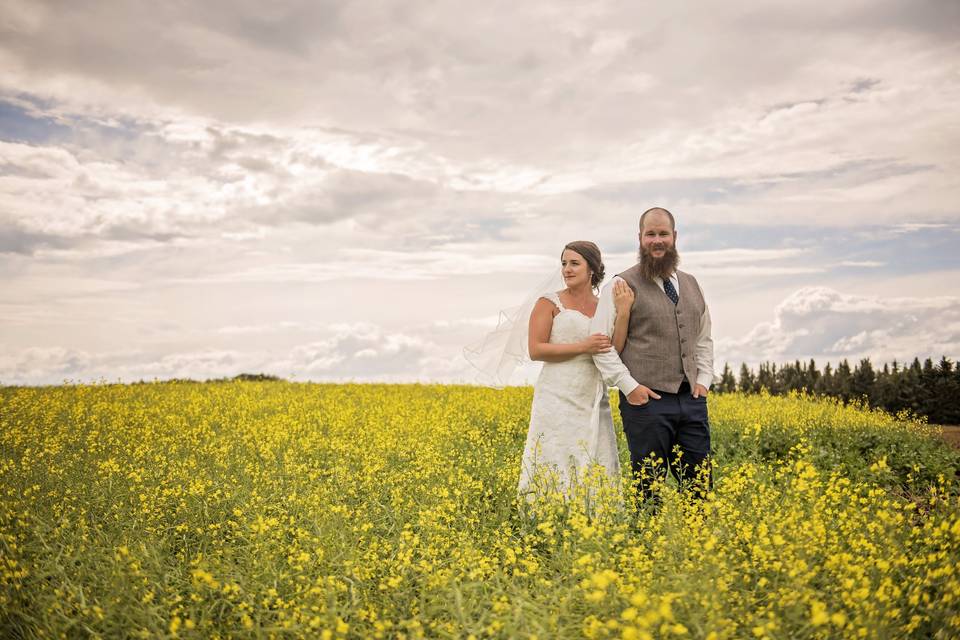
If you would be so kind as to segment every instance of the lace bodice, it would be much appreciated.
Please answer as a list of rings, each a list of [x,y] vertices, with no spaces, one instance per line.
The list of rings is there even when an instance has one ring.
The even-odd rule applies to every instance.
[[[589,334],[590,318],[578,310],[566,309],[562,304],[558,294],[554,293],[547,298],[560,310],[554,318],[549,342],[555,344],[568,344],[583,341]]]

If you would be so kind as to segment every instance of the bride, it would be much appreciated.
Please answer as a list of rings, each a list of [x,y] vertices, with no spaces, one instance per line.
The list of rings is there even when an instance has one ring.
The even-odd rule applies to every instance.
[[[625,283],[618,282],[614,290],[616,320],[612,340],[603,334],[590,334],[590,322],[597,309],[598,299],[596,293],[605,273],[599,248],[592,242],[576,241],[565,245],[561,255],[561,272],[566,289],[545,294],[536,300],[529,318],[527,345],[530,359],[545,363],[535,384],[529,427],[521,465],[518,493],[528,498],[554,487],[569,496],[591,465],[599,465],[607,479],[615,483],[620,480],[619,460],[606,388],[591,356],[615,348],[620,352],[625,341],[633,293]]]

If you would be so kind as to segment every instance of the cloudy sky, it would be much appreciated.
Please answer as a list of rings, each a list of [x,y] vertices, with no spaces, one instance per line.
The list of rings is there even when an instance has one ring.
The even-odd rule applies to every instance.
[[[700,279],[712,311],[718,364],[771,360],[960,356],[960,5],[952,0],[842,0],[814,6],[792,0],[757,2],[444,2],[438,1],[166,2],[56,2],[0,0],[0,384],[222,376],[263,371],[298,380],[469,381],[472,374],[460,353],[541,280],[567,240],[590,239],[602,246],[609,274],[628,268],[636,252],[636,216],[651,205],[665,206],[677,214],[682,265]]]

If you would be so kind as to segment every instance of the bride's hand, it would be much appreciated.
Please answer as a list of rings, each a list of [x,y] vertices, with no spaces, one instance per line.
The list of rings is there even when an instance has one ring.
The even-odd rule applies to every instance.
[[[614,284],[613,294],[614,296],[614,303],[617,315],[628,315],[632,307],[635,297],[634,293],[628,284],[622,280],[617,280]]]
[[[583,353],[592,355],[609,351],[611,349],[612,345],[610,338],[604,334],[600,333],[596,333],[591,335],[583,341],[580,344]]]

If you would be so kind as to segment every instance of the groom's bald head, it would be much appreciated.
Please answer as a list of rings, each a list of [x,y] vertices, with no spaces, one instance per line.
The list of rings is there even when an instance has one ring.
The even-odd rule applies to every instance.
[[[640,231],[642,232],[646,221],[650,216],[657,216],[661,215],[666,216],[669,220],[670,226],[672,230],[675,230],[675,220],[673,214],[664,208],[660,207],[652,207],[644,212],[640,217],[639,226]]]

